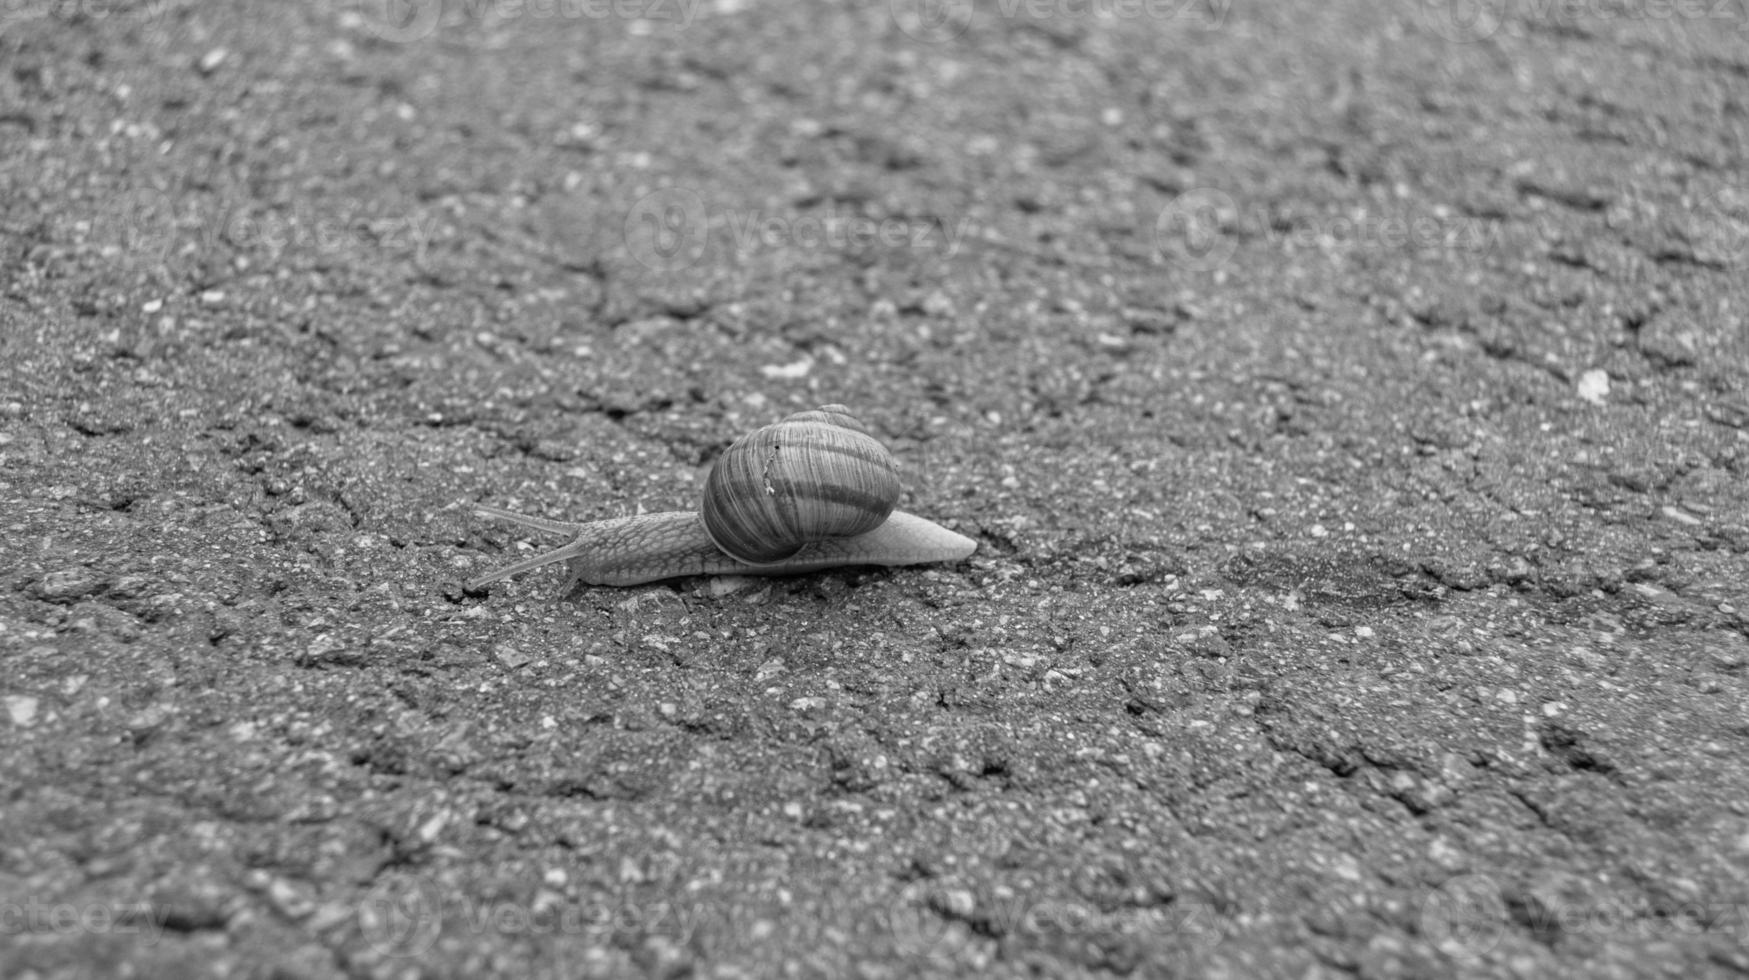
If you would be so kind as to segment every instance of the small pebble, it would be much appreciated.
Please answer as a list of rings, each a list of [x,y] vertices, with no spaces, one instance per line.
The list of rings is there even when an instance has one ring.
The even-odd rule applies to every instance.
[[[90,568],[75,567],[46,573],[35,585],[32,591],[38,597],[46,601],[58,603],[70,603],[99,591],[103,585],[103,579]]]
[[[954,315],[955,307],[951,299],[938,289],[923,300],[922,307],[923,312],[930,317],[943,318]]]
[[[32,697],[22,696],[6,696],[4,700],[6,711],[12,723],[19,727],[28,727],[34,723],[38,707],[38,700]]]

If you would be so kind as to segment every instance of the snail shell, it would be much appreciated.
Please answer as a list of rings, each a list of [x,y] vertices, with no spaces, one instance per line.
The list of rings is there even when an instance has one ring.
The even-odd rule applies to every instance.
[[[843,405],[828,405],[812,411],[798,413],[737,439],[711,468],[700,509],[706,529],[719,550],[750,565],[772,564],[793,556],[809,543],[867,533],[888,520],[902,490],[892,456]]]

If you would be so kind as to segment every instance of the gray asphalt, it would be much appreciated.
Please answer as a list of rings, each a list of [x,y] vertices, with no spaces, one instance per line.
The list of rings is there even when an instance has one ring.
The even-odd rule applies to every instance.
[[[0,977],[1203,976],[1705,977],[1749,975],[1749,326],[1749,13],[1740,4],[843,2],[58,3],[0,2]],[[901,461],[907,509],[975,538],[979,552],[960,565],[571,591],[555,568],[476,592],[462,583],[547,543],[469,513],[476,501],[571,522],[694,506],[706,466],[739,433],[823,402],[850,404]]]

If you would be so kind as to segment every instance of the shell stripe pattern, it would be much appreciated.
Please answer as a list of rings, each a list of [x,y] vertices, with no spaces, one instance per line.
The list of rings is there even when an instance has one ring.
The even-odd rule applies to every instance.
[[[798,509],[807,502],[841,505],[859,515],[885,515],[891,511],[893,505],[885,489],[883,476],[891,474],[896,478],[885,451],[871,452],[859,446],[815,446],[811,454],[797,454],[783,459],[784,467],[777,466],[783,445],[774,444],[765,466],[766,492],[778,498],[779,504]],[[847,461],[850,468],[867,473],[866,480],[852,484],[830,480],[830,473],[845,471],[829,462],[834,457]],[[792,486],[779,490],[778,482],[786,482]],[[879,520],[873,520],[869,526],[878,525]]]

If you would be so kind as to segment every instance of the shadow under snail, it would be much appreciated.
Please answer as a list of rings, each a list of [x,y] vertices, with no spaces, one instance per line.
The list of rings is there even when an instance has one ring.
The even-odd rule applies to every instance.
[[[666,512],[576,524],[531,517],[487,505],[475,505],[478,513],[542,531],[575,536],[569,544],[495,571],[467,583],[470,591],[548,564],[569,562],[568,590],[577,584],[627,586],[686,576],[730,574],[789,575],[860,564],[890,566],[958,561],[973,554],[974,541],[921,517],[894,510],[901,488],[891,455],[843,405],[828,405],[782,419],[737,439],[714,464],[708,476],[699,512]]]

